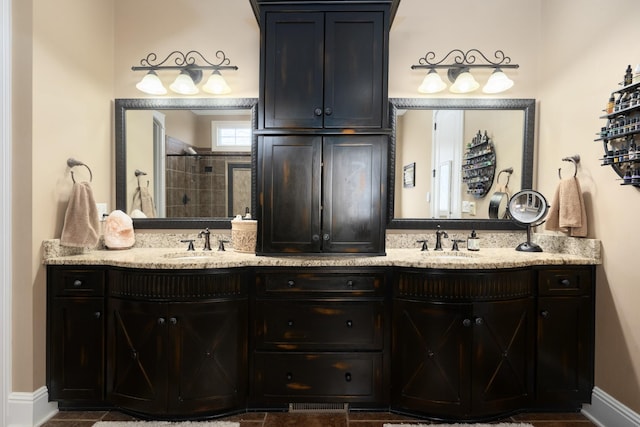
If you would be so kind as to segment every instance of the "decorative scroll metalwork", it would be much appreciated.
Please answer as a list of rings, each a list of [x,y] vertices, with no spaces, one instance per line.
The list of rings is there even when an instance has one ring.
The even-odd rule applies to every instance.
[[[490,60],[487,56],[477,49],[470,49],[466,52],[459,49],[454,49],[449,52],[440,61],[434,61],[437,55],[432,51],[428,52],[424,57],[419,58],[418,64],[410,66],[413,69],[425,69],[448,68],[519,68],[519,64],[511,64],[511,58],[505,55],[503,51],[498,50],[494,53],[495,61]],[[485,63],[475,63],[478,58],[487,62]],[[446,64],[445,61],[453,61]]]
[[[133,66],[132,70],[136,71],[143,70],[152,70],[167,69],[180,70],[184,69],[199,70],[221,70],[228,69],[237,70],[239,67],[230,65],[230,60],[222,50],[218,50],[214,55],[219,62],[213,63],[206,59],[199,51],[193,50],[184,53],[178,51],[174,51],[169,54],[162,61],[158,62],[156,53],[150,53],[144,58],[140,60],[140,66]],[[175,65],[164,65],[172,60]],[[199,59],[206,64],[198,64]]]

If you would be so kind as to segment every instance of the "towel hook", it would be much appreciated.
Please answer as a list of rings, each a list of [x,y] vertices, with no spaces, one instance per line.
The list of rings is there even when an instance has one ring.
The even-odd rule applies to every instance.
[[[80,161],[73,158],[68,158],[67,161],[67,165],[70,169],[71,168],[78,166],[83,166],[87,168],[89,172],[90,176],[90,182],[92,182],[92,172],[90,168],[84,163]],[[73,182],[76,183],[74,176],[73,170],[70,171],[71,177]]]
[[[140,176],[143,175],[147,175],[147,173],[138,169],[136,169],[134,173],[138,181],[138,188],[140,188]],[[149,181],[147,181],[147,186],[149,185]]]
[[[508,185],[511,175],[513,172],[513,167],[509,167],[499,171],[498,176],[495,182],[499,184],[500,176],[503,172],[506,173],[507,173],[507,180],[505,186],[505,188],[509,186]]]
[[[580,161],[580,155],[577,154],[575,155],[562,158],[562,161],[571,162],[573,163],[574,167],[574,179],[577,175],[577,170],[578,164]],[[558,168],[558,175],[560,179],[562,179],[561,172],[561,168]]]

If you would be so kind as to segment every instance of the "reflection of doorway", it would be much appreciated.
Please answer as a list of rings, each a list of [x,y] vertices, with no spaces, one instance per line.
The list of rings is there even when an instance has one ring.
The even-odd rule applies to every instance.
[[[244,215],[246,208],[251,206],[251,163],[229,163],[227,176],[228,184],[227,188],[228,194],[228,216],[233,217],[239,214]]]
[[[153,115],[153,147],[154,169],[152,176],[154,177],[153,184],[153,194],[155,202],[156,212],[157,216],[161,218],[166,217],[166,195],[165,191],[166,185],[165,181],[166,159],[165,155],[166,151],[165,136],[165,125],[164,127],[165,118],[164,114],[154,110]]]
[[[433,170],[432,191],[434,197],[431,214],[432,218],[461,218],[461,165],[463,137],[464,110],[436,110],[433,115],[433,140],[432,166]]]

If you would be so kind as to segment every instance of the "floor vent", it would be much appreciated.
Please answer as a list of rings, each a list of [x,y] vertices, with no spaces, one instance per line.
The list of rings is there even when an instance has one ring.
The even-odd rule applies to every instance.
[[[344,413],[348,412],[349,407],[348,403],[289,403],[289,412],[292,413]]]

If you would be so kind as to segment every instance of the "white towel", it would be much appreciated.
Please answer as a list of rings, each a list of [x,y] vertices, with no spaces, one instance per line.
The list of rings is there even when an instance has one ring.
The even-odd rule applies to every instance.
[[[561,180],[554,194],[546,224],[546,229],[553,231],[562,231],[574,237],[587,237],[587,219],[583,196],[579,182],[576,177],[572,177]]]
[[[97,208],[89,182],[82,182],[80,183],[74,183],[65,215],[61,238],[61,245],[73,247],[95,247],[99,239],[99,221]]]
[[[141,211],[148,218],[156,218],[156,211],[153,199],[147,187],[142,187],[138,186],[133,198],[132,212],[137,209]]]

